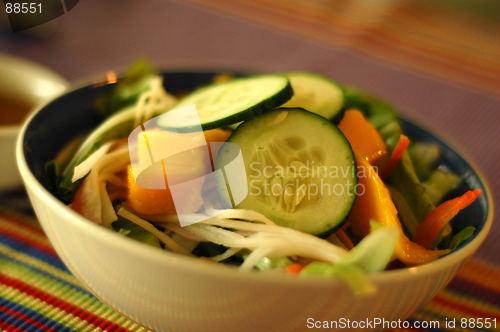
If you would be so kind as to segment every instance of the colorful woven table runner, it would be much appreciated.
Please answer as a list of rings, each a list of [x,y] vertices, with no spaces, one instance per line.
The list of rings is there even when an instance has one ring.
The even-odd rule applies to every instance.
[[[9,200],[2,196],[0,206],[0,330],[9,332],[34,331],[56,332],[83,331],[110,331],[123,332],[127,331],[142,332],[147,330],[128,320],[105,305],[88,292],[85,288],[68,270],[58,257],[33,214],[28,200],[22,191],[18,193],[9,193]]]
[[[37,221],[23,192],[10,193],[8,201],[1,196],[0,211],[0,330],[9,332],[36,331],[54,332],[105,331],[148,331],[123,317],[102,303],[86,290],[82,285],[67,269],[58,257]],[[459,323],[455,329],[438,329],[450,331],[500,331],[500,268],[473,259],[466,263],[455,279],[428,304],[407,320],[411,322],[439,322],[439,326],[444,327],[446,322],[454,319],[458,323],[463,319],[478,318],[489,318],[497,323],[497,329],[461,329]],[[428,329],[412,329],[408,331],[425,331]]]

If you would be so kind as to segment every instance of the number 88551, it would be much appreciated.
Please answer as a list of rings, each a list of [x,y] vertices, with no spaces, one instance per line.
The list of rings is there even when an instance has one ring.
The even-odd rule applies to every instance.
[[[13,3],[6,3],[6,13],[9,14],[13,13],[15,14],[24,13],[22,14],[30,13],[34,14],[35,13],[41,13],[41,3]]]

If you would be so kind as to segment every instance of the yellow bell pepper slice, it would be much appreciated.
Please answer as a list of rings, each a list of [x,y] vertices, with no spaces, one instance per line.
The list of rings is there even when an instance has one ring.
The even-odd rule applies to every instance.
[[[355,152],[355,157],[358,169],[358,196],[350,215],[349,221],[353,234],[357,237],[362,238],[370,233],[370,219],[374,219],[383,225],[395,225],[399,228],[400,235],[394,252],[393,259],[398,259],[408,266],[417,265],[432,261],[449,252],[449,250],[428,250],[416,243],[409,240],[402,230],[401,224],[397,214],[397,210],[392,201],[389,191],[373,168],[364,156],[360,152]]]

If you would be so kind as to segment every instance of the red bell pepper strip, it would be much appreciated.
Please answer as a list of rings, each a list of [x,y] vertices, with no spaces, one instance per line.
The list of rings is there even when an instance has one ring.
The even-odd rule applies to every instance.
[[[479,189],[474,189],[476,190],[466,192],[465,194],[460,197],[444,202],[429,213],[423,221],[418,226],[414,234],[413,241],[425,248],[429,248],[437,237],[444,226],[463,209],[470,205],[478,196],[482,195],[482,191]]]
[[[408,137],[404,135],[401,135],[401,136],[396,147],[393,151],[391,155],[390,159],[388,163],[384,169],[382,175],[382,179],[385,179],[390,176],[390,175],[400,160],[404,152],[407,148],[409,145],[410,141]]]

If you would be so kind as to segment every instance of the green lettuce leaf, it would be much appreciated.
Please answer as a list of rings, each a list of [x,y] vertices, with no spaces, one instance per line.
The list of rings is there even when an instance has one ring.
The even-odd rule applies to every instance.
[[[415,171],[420,181],[425,181],[430,175],[434,169],[441,155],[441,151],[439,146],[437,144],[429,142],[412,142],[407,149],[410,157],[414,166]]]
[[[396,225],[384,226],[375,221],[370,220],[371,232],[365,237],[338,262],[341,263],[353,264],[360,267],[366,272],[374,272],[383,271],[391,259],[397,242],[399,237],[399,231]]]
[[[384,270],[391,259],[397,242],[399,237],[399,231],[397,226],[383,226],[377,222],[370,220],[371,232],[335,264],[320,262],[312,262],[302,269],[301,275],[315,275],[336,276],[347,282],[356,294],[367,294],[375,291],[375,287],[366,274]]]
[[[286,257],[280,257],[272,258],[264,257],[258,261],[253,267],[262,271],[276,269],[284,269],[285,267],[294,263],[293,261]],[[251,252],[247,249],[244,249],[239,252],[236,255],[242,259],[245,260]]]
[[[401,162],[396,167],[386,182],[398,190],[404,198],[408,204],[415,217],[419,223],[435,208],[426,193],[425,190],[417,176],[410,158],[406,150],[402,155]]]
[[[311,263],[304,267],[300,273],[300,275],[314,275],[335,276],[348,283],[349,285],[356,295],[365,295],[373,293],[376,291],[376,287],[371,281],[364,270],[356,265],[347,263],[340,263],[334,264],[316,261]]]
[[[122,235],[136,240],[152,246],[161,248],[158,238],[154,235],[136,224],[121,216],[118,216],[118,220],[112,223],[111,226],[112,229]]]
[[[112,94],[103,96],[96,101],[95,106],[96,110],[105,118],[126,107],[130,106],[136,102],[139,96],[149,88],[149,81],[155,76],[156,72],[153,65],[144,58],[133,63],[127,71],[124,79],[117,84]]]
[[[439,169],[434,170],[426,180],[422,182],[423,187],[424,187],[429,198],[434,205],[438,205],[449,192],[463,180],[451,171],[451,170],[444,165],[437,168]]]
[[[56,197],[66,204],[70,204],[73,198],[74,194],[67,195],[67,191],[61,189],[61,183],[59,175],[60,171],[60,167],[59,163],[54,160],[45,163],[45,179],[47,186],[48,191]]]
[[[474,234],[475,230],[476,229],[472,226],[467,226],[469,227],[464,228],[451,239],[449,248],[450,250],[454,250],[462,243],[468,239]]]

